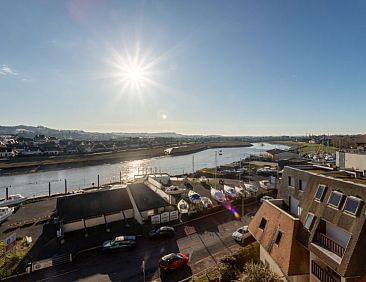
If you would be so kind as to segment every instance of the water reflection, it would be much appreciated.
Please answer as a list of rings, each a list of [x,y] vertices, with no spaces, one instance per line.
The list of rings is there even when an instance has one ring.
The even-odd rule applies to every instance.
[[[180,156],[166,156],[157,158],[129,161],[113,164],[107,164],[77,168],[73,168],[54,171],[49,171],[11,176],[6,176],[0,177],[0,183],[1,193],[5,196],[5,187],[10,187],[10,194],[20,193],[26,196],[43,195],[48,194],[48,187],[50,181],[52,193],[63,192],[65,188],[65,178],[67,182],[68,191],[82,189],[80,188],[97,186],[98,180],[98,174],[100,184],[107,184],[113,182],[119,181],[120,177],[125,181],[133,179],[134,175],[145,172],[166,172],[173,175],[192,172],[193,168],[196,170],[206,167],[215,167],[215,152],[221,149],[211,149],[193,154]],[[277,148],[287,148],[286,146],[278,145],[255,143],[254,146],[245,148],[222,148],[222,155],[217,155],[217,164],[220,165],[237,161],[250,155],[259,155],[267,150]]]

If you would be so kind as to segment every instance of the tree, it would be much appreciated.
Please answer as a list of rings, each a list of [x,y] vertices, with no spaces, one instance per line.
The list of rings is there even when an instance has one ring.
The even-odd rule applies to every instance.
[[[269,282],[278,282],[282,281],[280,278],[280,276],[273,272],[265,266],[262,262],[258,263],[256,263],[252,261],[253,262],[246,263],[245,268],[244,266],[244,271],[238,280],[238,281],[243,282],[260,282],[264,281]]]

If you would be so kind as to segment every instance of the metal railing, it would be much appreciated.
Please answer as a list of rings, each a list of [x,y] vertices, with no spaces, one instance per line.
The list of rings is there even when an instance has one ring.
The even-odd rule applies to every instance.
[[[337,278],[333,276],[328,272],[322,268],[316,263],[313,261],[312,260],[311,266],[311,270],[312,274],[316,276],[321,282],[339,282],[342,280],[339,278]]]
[[[345,251],[345,248],[340,245],[328,237],[324,234],[320,232],[317,232],[316,235],[316,239],[318,243],[319,243],[327,249],[342,258]]]

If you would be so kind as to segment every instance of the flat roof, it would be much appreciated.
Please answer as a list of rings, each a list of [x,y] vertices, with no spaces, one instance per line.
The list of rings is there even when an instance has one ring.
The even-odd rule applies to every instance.
[[[140,211],[145,211],[147,210],[156,209],[161,207],[170,206],[170,204],[144,184],[142,183],[136,183],[134,184],[130,184],[129,187],[132,195],[135,201],[137,206]]]
[[[60,219],[66,221],[71,221],[73,220],[87,218],[100,215],[105,214],[131,209],[133,208],[128,194],[126,188],[119,188],[121,189],[104,190],[102,191],[88,192],[80,194],[69,195],[64,197],[57,198],[57,212]]]

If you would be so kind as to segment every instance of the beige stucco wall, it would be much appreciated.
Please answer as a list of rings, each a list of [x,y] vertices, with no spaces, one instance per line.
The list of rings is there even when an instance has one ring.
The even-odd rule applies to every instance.
[[[63,229],[66,234],[66,232],[70,232],[72,231],[84,229],[84,225],[83,220],[78,220],[80,221],[77,221],[69,223],[63,225]]]
[[[123,212],[118,212],[120,213],[117,213],[106,215],[106,219],[108,223],[111,222],[122,220],[124,219],[124,217],[122,213]]]
[[[283,281],[296,282],[309,282],[309,275],[307,275],[287,276],[285,275],[277,264],[272,258],[268,252],[261,246],[260,247],[260,258],[263,263],[266,264],[266,261],[269,265],[269,268],[275,273],[279,275]]]
[[[352,169],[357,170],[366,171],[366,154],[359,154],[345,153],[345,168],[348,169]]]
[[[104,216],[102,216],[98,217],[92,218],[85,220],[86,228],[91,227],[99,225],[105,224],[105,221]]]

